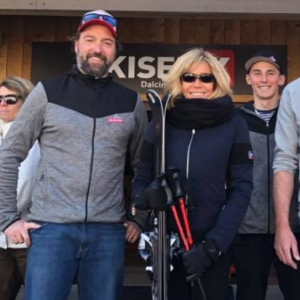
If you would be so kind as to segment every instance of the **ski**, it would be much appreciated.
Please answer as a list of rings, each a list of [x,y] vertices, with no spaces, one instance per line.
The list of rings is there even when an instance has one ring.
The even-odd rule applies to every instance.
[[[166,211],[161,211],[159,212],[154,212],[154,231],[151,239],[153,256],[152,260],[153,264],[152,298],[152,300],[168,300],[168,275],[170,267],[169,264],[169,241],[167,233]],[[145,93],[152,112],[152,120],[155,133],[155,155],[154,159],[155,163],[155,177],[157,178],[164,174],[165,174],[165,138],[166,112],[167,106],[170,99],[170,94],[163,99],[161,99],[157,92],[153,90],[149,90]]]

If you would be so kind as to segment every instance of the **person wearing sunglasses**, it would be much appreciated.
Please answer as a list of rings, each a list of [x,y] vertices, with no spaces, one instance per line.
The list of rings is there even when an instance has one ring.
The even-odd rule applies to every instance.
[[[194,246],[188,251],[182,250],[183,254],[173,259],[174,270],[170,274],[169,299],[173,300],[192,299],[203,299],[197,283],[186,282],[197,277],[201,279],[207,299],[214,300],[224,300],[227,292],[227,287],[231,258],[231,245],[248,207],[252,188],[252,154],[248,130],[245,122],[237,113],[231,99],[230,77],[223,66],[214,55],[202,49],[197,48],[189,51],[179,57],[171,68],[165,79],[165,94],[171,94],[166,116],[166,170],[172,166],[176,166],[187,179],[189,188],[189,198],[193,200],[195,207],[188,210],[188,216],[194,242]],[[141,155],[141,160],[133,187],[134,204],[145,195],[145,201],[153,184],[154,174],[154,168],[155,130],[150,122]],[[169,231],[178,232],[170,214]],[[152,201],[147,201],[149,208],[153,208]]]
[[[30,300],[67,300],[76,274],[80,299],[89,300],[116,300],[120,298],[123,281],[125,242],[135,243],[143,227],[144,218],[139,215],[129,221],[126,214],[123,193],[125,161],[127,156],[134,170],[139,162],[139,152],[148,120],[144,106],[137,93],[115,82],[109,70],[116,57],[119,47],[117,37],[117,21],[113,16],[101,9],[84,14],[79,24],[77,31],[71,39],[76,57],[76,64],[69,73],[40,81],[26,100],[5,141],[0,150],[0,228],[16,243],[24,243],[29,246],[25,286],[25,299]],[[18,165],[26,156],[37,139],[41,146],[41,158],[33,191],[31,207],[27,222],[22,222],[15,206],[15,186]],[[35,228],[28,230],[33,224],[37,224]]]
[[[25,243],[19,243],[14,240],[7,237],[4,232],[0,232],[0,300],[12,300],[16,299],[18,293],[25,280],[26,261],[27,251]],[[34,87],[30,81],[19,77],[14,76],[5,78],[0,84],[0,148],[4,145],[6,137],[28,95]],[[27,157],[22,163],[18,172],[17,199],[17,208],[20,213],[22,218],[26,218],[28,214],[28,209],[30,205],[32,192],[36,171],[40,158],[40,149],[37,141],[31,149]]]

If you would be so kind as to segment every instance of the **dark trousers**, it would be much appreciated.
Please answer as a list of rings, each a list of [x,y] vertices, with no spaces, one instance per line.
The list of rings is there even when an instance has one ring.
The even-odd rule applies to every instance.
[[[237,283],[237,295],[236,300],[264,300],[266,296],[266,292],[268,284],[268,279],[271,266],[273,262],[276,273],[279,286],[285,300],[300,300],[300,270],[295,270],[279,261],[274,248],[274,235],[258,234],[240,234],[237,238],[233,246],[233,263],[236,269]],[[296,237],[298,241],[298,248],[300,243],[300,236],[298,233]]]
[[[229,274],[231,259],[231,251],[229,250],[227,254],[222,256],[219,261],[214,264],[204,275],[201,279],[202,284],[207,300],[226,300],[227,289]],[[186,282],[186,277],[187,275],[180,259],[174,262],[174,270],[170,273],[169,294],[169,300],[203,300],[203,297],[199,288],[198,282],[196,280],[191,284]]]
[[[21,286],[24,282],[26,266],[27,249],[4,249],[0,248],[0,300],[15,300],[16,297],[19,291]]]

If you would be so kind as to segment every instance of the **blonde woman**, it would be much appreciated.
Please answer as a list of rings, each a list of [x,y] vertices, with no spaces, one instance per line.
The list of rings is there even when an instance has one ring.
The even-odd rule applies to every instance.
[[[192,49],[178,58],[165,79],[165,92],[172,95],[167,113],[166,136],[166,169],[171,166],[176,166],[187,178],[189,184],[190,194],[197,207],[189,211],[189,220],[195,244],[190,251],[186,251],[173,261],[174,269],[170,276],[169,298],[173,300],[192,299],[202,299],[196,284],[194,289],[186,279],[200,277],[208,300],[225,300],[230,264],[230,247],[247,209],[250,198],[252,186],[252,155],[248,131],[245,121],[237,114],[231,99],[230,77],[219,61],[210,53],[201,49]],[[144,190],[154,179],[154,126],[150,122],[147,135],[141,155],[141,161],[135,182],[133,192],[138,200],[144,199],[150,208],[153,208],[153,200],[143,196]],[[176,231],[176,227],[170,216],[169,231]]]
[[[21,286],[24,282],[26,263],[27,251],[25,243],[17,243],[13,240],[7,238],[3,232],[0,232],[0,300],[14,300],[16,297]],[[19,77],[8,77],[0,83],[0,146],[5,142],[5,138],[17,115],[28,95],[34,87],[31,82]],[[26,218],[27,213],[30,205],[32,188],[35,177],[35,171],[39,162],[40,154],[38,143],[35,143],[28,155],[19,168],[19,173],[17,193],[17,200],[16,204],[20,213],[20,218]]]

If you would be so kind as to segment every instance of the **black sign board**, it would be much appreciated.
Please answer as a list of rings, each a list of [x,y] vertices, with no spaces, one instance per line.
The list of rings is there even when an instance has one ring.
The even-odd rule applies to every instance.
[[[123,44],[123,50],[117,58],[111,69],[115,76],[116,80],[122,84],[139,92],[144,94],[147,89],[151,88],[155,89],[160,93],[163,88],[163,83],[162,79],[174,62],[176,58],[188,50],[198,45],[189,45]],[[263,49],[267,49],[276,52],[280,55],[283,62],[283,70],[286,75],[287,65],[287,46],[265,46],[225,45],[219,46],[208,45],[203,47],[216,55],[227,69],[232,79],[232,86],[236,95],[251,94],[250,88],[245,84],[245,74],[244,63],[255,53]],[[75,60],[75,55],[71,50],[71,43],[66,43],[34,42],[32,46],[32,81],[35,83],[42,79],[68,72]]]

